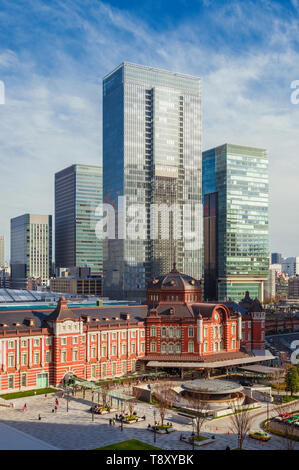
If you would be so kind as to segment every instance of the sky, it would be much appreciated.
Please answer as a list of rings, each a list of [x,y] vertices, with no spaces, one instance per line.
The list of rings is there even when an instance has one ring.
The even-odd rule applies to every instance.
[[[299,105],[291,103],[291,83],[299,78],[299,0],[282,1],[256,0],[231,1],[203,0],[142,1],[56,0],[0,0],[0,79],[5,85],[5,104],[0,104],[0,234],[6,235],[7,257],[9,261],[10,218],[29,212],[54,214],[54,173],[74,163],[101,164],[101,130],[102,78],[122,62],[126,61],[202,77],[203,105],[203,150],[228,142],[236,144],[267,148],[269,155],[270,196],[270,250],[280,252],[285,256],[299,256],[298,178],[299,136]]]

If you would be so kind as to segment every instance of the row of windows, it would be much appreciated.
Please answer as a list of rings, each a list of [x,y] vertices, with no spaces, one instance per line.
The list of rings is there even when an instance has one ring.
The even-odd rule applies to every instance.
[[[13,354],[9,354],[8,357],[8,367],[15,367],[15,355]],[[28,363],[28,354],[26,353],[21,353],[21,365],[25,367]],[[40,364],[40,353],[38,352],[34,352],[33,355],[33,364],[38,365],[36,364]],[[46,351],[46,357],[45,361],[47,362],[51,362],[52,360],[52,356],[51,351]]]
[[[175,344],[171,343],[162,343],[161,346],[161,353],[166,353],[171,354],[175,353],[180,354],[181,352],[181,344],[179,343]],[[224,349],[224,342],[223,340],[221,341],[217,341],[213,342],[213,351],[219,351]],[[157,352],[157,345],[155,341],[151,341],[150,346],[150,352]],[[188,345],[188,352],[190,353],[194,353],[194,342],[189,340]],[[234,337],[231,341],[231,348],[234,349],[236,348],[236,340]],[[204,344],[204,352],[208,352],[209,351],[208,342],[209,341],[205,341]]]
[[[12,340],[8,341],[8,349],[14,349],[15,347],[15,340]],[[40,347],[40,339],[36,338],[33,341],[33,346],[36,347]],[[22,341],[21,339],[21,348],[27,347],[28,343],[28,341],[27,339],[23,339]],[[46,345],[48,346],[52,344],[52,338],[50,337],[46,337],[45,342]]]
[[[176,336],[178,338],[182,337],[181,336],[181,328],[179,327],[171,327],[165,328],[167,327],[162,327],[161,330],[161,334],[162,338],[167,336],[172,337]],[[223,325],[218,325],[213,327],[213,334],[214,338],[218,337],[223,335]],[[157,335],[157,328],[155,327],[151,327],[150,332],[150,336],[152,337],[156,337]],[[194,337],[194,327],[188,327],[188,337]],[[236,327],[235,325],[231,325],[231,334],[234,335],[236,334]],[[204,326],[204,337],[208,337],[208,326]]]

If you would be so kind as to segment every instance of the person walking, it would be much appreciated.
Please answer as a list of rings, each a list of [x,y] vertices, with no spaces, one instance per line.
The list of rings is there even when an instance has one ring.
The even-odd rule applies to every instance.
[[[55,402],[58,407],[59,403],[59,402],[57,397],[56,396]]]
[[[27,405],[25,402],[23,409],[24,412],[27,411]]]

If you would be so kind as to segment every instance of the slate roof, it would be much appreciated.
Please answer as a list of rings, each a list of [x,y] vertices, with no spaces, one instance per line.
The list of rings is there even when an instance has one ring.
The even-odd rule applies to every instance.
[[[173,268],[168,274],[158,277],[155,279],[148,282],[148,289],[153,290],[165,290],[167,291],[186,290],[191,292],[195,290],[199,290],[201,287],[201,281],[194,278],[185,274],[179,272],[176,268],[175,263]]]

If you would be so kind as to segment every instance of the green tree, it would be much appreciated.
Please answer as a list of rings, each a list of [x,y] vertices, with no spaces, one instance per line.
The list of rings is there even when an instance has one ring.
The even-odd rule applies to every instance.
[[[293,394],[299,391],[299,377],[298,372],[296,367],[291,367],[288,371],[286,375],[286,390],[291,392],[291,396],[293,396]]]

